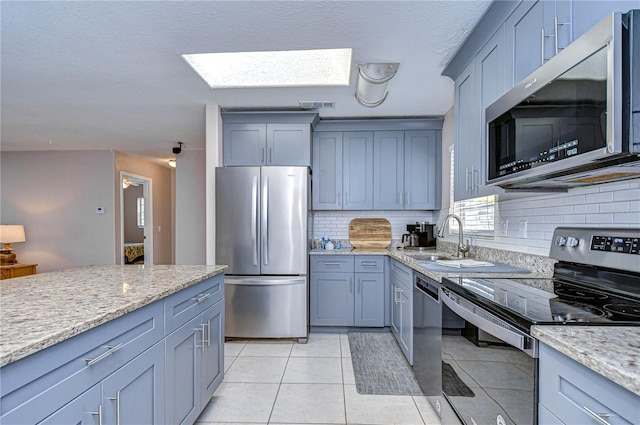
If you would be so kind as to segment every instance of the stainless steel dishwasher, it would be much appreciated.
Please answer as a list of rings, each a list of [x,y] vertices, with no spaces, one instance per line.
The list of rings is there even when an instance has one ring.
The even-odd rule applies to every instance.
[[[439,396],[442,392],[441,348],[442,344],[442,308],[439,293],[440,283],[414,272],[413,321],[414,338],[413,343],[413,368],[415,376],[422,390],[426,396]]]

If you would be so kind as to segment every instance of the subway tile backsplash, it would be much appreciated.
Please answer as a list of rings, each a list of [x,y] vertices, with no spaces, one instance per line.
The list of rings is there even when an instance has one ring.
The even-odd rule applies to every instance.
[[[499,201],[496,209],[495,234],[493,239],[471,238],[471,244],[478,246],[548,256],[551,241],[554,229],[559,226],[616,227],[640,227],[640,179],[623,182],[604,184],[582,188],[572,189],[567,193],[543,194],[530,197]],[[406,225],[420,221],[436,223],[438,228],[449,210],[445,209],[439,211],[313,211],[310,218],[311,236],[315,238],[327,236],[333,239],[349,240],[349,222],[356,217],[387,218],[392,226],[392,238],[395,244],[406,231]],[[526,237],[519,231],[526,221]],[[446,241],[457,241],[457,237],[446,237]],[[505,234],[504,221],[509,221]]]

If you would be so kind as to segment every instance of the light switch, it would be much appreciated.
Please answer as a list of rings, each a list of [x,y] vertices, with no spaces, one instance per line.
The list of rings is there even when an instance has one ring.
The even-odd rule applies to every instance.
[[[104,215],[105,213],[105,207],[98,206],[97,208],[96,206],[96,214],[99,215]]]

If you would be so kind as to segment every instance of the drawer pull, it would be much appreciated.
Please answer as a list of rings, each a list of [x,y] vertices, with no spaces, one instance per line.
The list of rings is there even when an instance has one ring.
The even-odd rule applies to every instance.
[[[86,363],[87,361],[87,366],[90,366],[98,362],[117,351],[118,350],[122,347],[124,343],[120,343],[115,346],[107,346],[108,350],[102,354],[92,359],[85,359]]]
[[[199,303],[205,300],[211,296],[212,294],[213,293],[209,293],[205,294],[198,294],[198,296],[191,299]]]
[[[322,263],[326,266],[339,266],[342,264],[338,262],[324,262],[326,263]]]
[[[612,425],[607,421],[603,418],[607,418],[612,415],[605,413],[596,413],[587,407],[583,405],[583,410],[584,410],[597,421],[601,424],[604,425]]]
[[[377,262],[373,261],[364,261],[360,263],[362,264],[361,265],[365,267],[373,267],[377,266]]]
[[[101,425],[103,424],[103,416],[102,411],[103,413],[103,408],[102,404],[100,404],[97,412],[89,412],[93,415],[97,415],[99,420],[98,424]]]

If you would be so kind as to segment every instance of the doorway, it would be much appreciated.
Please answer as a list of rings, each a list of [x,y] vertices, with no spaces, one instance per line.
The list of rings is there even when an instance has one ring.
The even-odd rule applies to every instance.
[[[120,171],[120,239],[121,243],[120,250],[120,264],[153,265],[153,238],[152,189],[152,179],[126,172]]]

